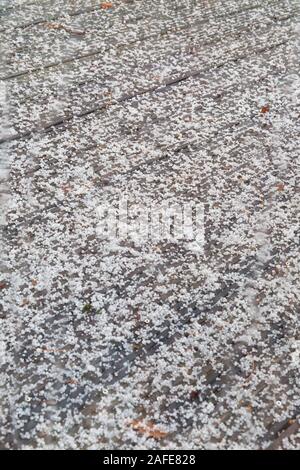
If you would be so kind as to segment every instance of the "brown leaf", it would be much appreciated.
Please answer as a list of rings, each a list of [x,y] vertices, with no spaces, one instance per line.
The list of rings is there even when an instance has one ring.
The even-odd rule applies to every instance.
[[[37,280],[33,279],[31,282],[32,285],[35,286],[37,285]]]
[[[71,189],[70,185],[66,184],[63,184],[61,187],[62,191],[66,194],[70,192],[71,190]]]
[[[282,267],[278,266],[275,266],[274,271],[273,269],[272,274],[276,275],[276,274],[281,277],[283,277],[285,275],[285,271]]]
[[[155,439],[161,439],[165,438],[168,434],[168,433],[157,428],[152,421],[149,421],[145,423],[139,420],[132,420],[130,423],[131,427],[137,432],[141,434],[145,434],[149,437],[151,437]]]
[[[263,107],[262,105],[261,112],[263,114],[264,114],[270,111],[269,105],[264,105]]]
[[[62,24],[58,23],[45,23],[45,26],[49,29],[59,30],[63,30],[71,34],[78,35],[84,35],[85,33],[85,31],[81,30],[77,30]]]
[[[77,379],[73,378],[69,378],[71,379],[68,379],[66,383],[69,384],[77,384],[79,383]]]
[[[199,397],[199,392],[198,390],[194,390],[192,391],[191,391],[190,395],[190,399],[193,400],[197,400]]]
[[[49,23],[45,23],[45,27],[49,28],[47,29],[52,29],[57,30],[62,29],[64,28],[62,24],[58,23],[53,23],[47,22]]]
[[[285,187],[284,183],[280,182],[281,183],[277,183],[276,187],[278,192],[279,190],[280,192],[284,191]]]
[[[113,8],[113,4],[110,2],[104,2],[100,4],[100,8],[105,9],[109,9]]]
[[[0,282],[0,289],[3,289],[8,287],[6,283],[4,282]]]

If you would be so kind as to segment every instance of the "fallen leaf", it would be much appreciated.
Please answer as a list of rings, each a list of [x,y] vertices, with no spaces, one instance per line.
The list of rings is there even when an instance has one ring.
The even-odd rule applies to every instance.
[[[262,114],[264,114],[268,112],[269,112],[270,109],[268,105],[264,105],[266,106],[262,106],[261,111]]]
[[[51,23],[47,22],[49,23],[45,23],[45,27],[47,27],[49,29],[54,29],[56,30],[63,29],[63,25],[59,23]]]
[[[45,23],[45,26],[49,29],[59,30],[63,30],[71,34],[78,35],[84,35],[85,33],[85,31],[81,30],[77,30],[65,25],[58,23]]]
[[[284,191],[285,187],[284,183],[280,182],[282,183],[279,183],[276,185],[277,191]]]
[[[190,399],[193,400],[197,400],[199,397],[199,391],[195,390],[193,390],[190,394]]]
[[[259,293],[256,297],[255,300],[255,301],[257,305],[260,304],[263,299],[265,295],[264,292]]]
[[[68,379],[66,383],[69,384],[77,384],[79,383],[77,379],[73,378],[69,378],[71,379]]]
[[[66,184],[63,184],[61,187],[62,191],[66,194],[70,192],[71,190],[71,189],[70,185]]]
[[[32,285],[35,286],[37,285],[37,280],[33,279],[31,282]]]
[[[139,420],[134,420],[130,422],[131,427],[137,432],[141,434],[144,434],[155,439],[161,439],[165,438],[168,434],[168,433],[157,428],[152,421],[149,421],[145,423]]]
[[[110,2],[104,2],[100,4],[100,8],[105,9],[109,9],[113,8],[113,4]]]
[[[278,266],[276,266],[272,272],[273,276],[274,275],[278,274],[277,275],[282,277],[283,276],[285,275],[285,270],[282,268]]]
[[[6,283],[4,282],[0,282],[0,289],[3,289],[8,287]]]

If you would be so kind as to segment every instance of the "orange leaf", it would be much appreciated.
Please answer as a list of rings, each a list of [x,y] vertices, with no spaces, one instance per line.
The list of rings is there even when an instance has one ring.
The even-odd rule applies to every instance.
[[[100,8],[105,9],[109,9],[113,7],[113,4],[110,2],[104,2],[100,4]]]
[[[141,434],[145,434],[149,437],[151,437],[155,439],[161,439],[167,436],[169,434],[168,433],[157,428],[152,421],[149,421],[144,424],[142,421],[138,420],[134,420],[130,422],[130,424],[135,431]]]
[[[63,29],[63,25],[59,23],[53,23],[47,22],[49,23],[45,23],[45,27],[47,27],[49,29],[53,29],[57,30],[59,29]]]
[[[270,111],[270,109],[268,105],[266,105],[261,108],[261,113],[264,114]]]
[[[78,30],[72,29],[72,28],[62,24],[58,23],[45,23],[45,27],[49,28],[47,29],[60,30],[64,30],[68,33],[74,34],[77,35],[84,35],[85,33],[86,32],[82,30]]]

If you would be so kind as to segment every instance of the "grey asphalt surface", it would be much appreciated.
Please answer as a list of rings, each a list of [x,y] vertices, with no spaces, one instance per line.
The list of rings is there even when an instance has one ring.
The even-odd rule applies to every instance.
[[[0,333],[0,447],[6,449],[300,449],[299,415],[300,411],[299,380],[300,355],[299,304],[299,23],[298,1],[213,0],[161,1],[124,0],[112,2],[44,0],[0,2],[1,84],[0,189],[1,224]],[[114,238],[99,234],[99,208],[115,207],[121,197],[147,215],[151,207],[166,203],[172,206],[188,204],[203,209],[203,239],[162,237],[139,240],[130,235]]]

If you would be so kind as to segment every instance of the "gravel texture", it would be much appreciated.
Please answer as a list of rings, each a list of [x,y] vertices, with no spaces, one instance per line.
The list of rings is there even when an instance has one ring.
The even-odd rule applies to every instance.
[[[0,448],[7,449],[300,449],[299,208],[299,1],[217,0],[118,0],[111,2],[68,0],[0,1],[1,86],[0,183],[1,232],[0,315]],[[129,237],[116,239],[99,235],[99,206],[116,203],[121,196],[146,211],[150,204],[196,204],[204,209],[204,241],[201,246],[193,240],[152,239],[142,242]]]

